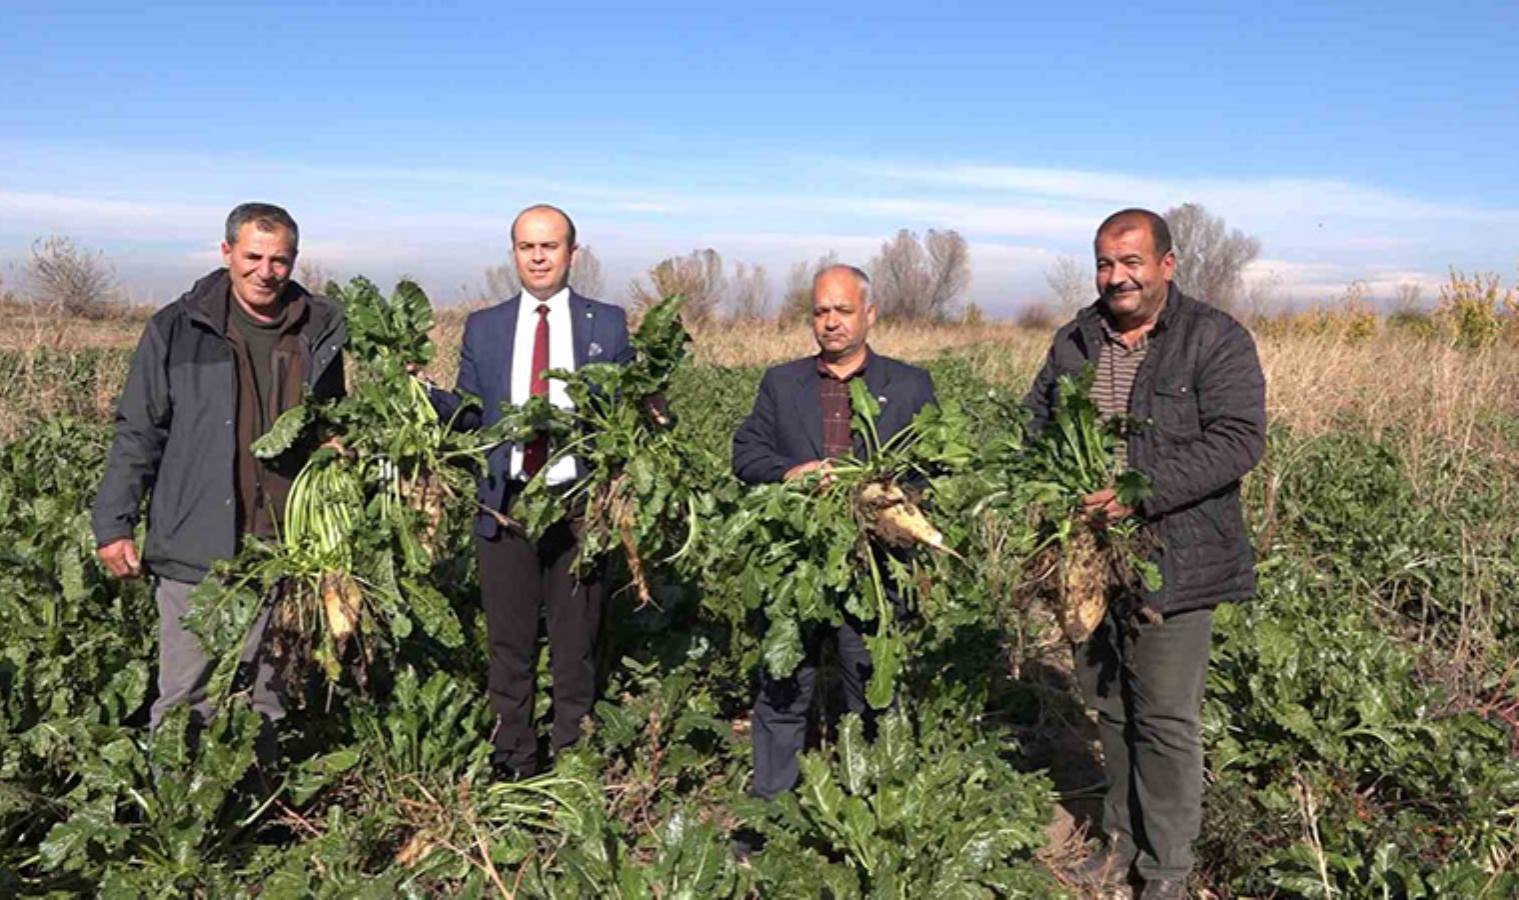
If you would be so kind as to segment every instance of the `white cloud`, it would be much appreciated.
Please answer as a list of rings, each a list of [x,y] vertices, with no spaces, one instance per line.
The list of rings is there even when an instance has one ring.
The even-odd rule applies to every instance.
[[[35,236],[66,233],[109,254],[126,280],[183,266],[187,280],[212,263],[222,216],[246,189],[273,186],[303,221],[303,257],[343,273],[367,271],[380,281],[402,272],[426,273],[435,285],[478,284],[482,269],[506,259],[506,232],[516,204],[544,200],[564,203],[603,262],[613,293],[657,259],[711,245],[729,260],[763,263],[778,284],[793,263],[832,251],[864,264],[897,229],[955,228],[971,240],[974,300],[1000,311],[1045,293],[1043,273],[1060,253],[1088,259],[1091,231],[1103,215],[1120,206],[1200,202],[1235,226],[1261,237],[1270,258],[1251,267],[1252,279],[1273,273],[1282,293],[1308,302],[1333,296],[1357,279],[1382,296],[1408,280],[1425,286],[1428,296],[1443,279],[1446,266],[1510,271],[1519,210],[1440,202],[1342,178],[1217,178],[961,163],[796,159],[770,189],[686,188],[681,169],[644,172],[609,166],[580,178],[564,170],[522,174],[514,168],[313,164],[274,159],[217,161],[175,154],[57,152],[0,143],[8,183],[0,188],[0,256],[23,258]],[[716,165],[743,172],[744,160],[693,160],[710,186]]]
[[[66,233],[81,231],[118,237],[152,237],[157,239],[203,233],[206,216],[218,222],[227,212],[188,204],[139,201],[44,192],[0,190],[0,217],[6,221],[6,230],[44,233]]]
[[[1278,300],[1289,306],[1302,306],[1333,302],[1343,297],[1352,283],[1359,283],[1372,297],[1385,300],[1394,296],[1399,287],[1405,284],[1417,285],[1427,300],[1437,296],[1446,279],[1443,275],[1391,264],[1358,265],[1329,262],[1307,262],[1284,259],[1260,259],[1251,264],[1245,272],[1246,283],[1266,285]]]
[[[1147,205],[1160,208],[1191,201],[1224,209],[1241,218],[1292,216],[1303,222],[1317,214],[1370,219],[1453,219],[1501,223],[1519,223],[1519,210],[1482,208],[1422,200],[1372,186],[1335,179],[1266,176],[1245,179],[1153,177],[1094,171],[971,165],[916,165],[861,163],[854,166],[857,171],[897,181],[995,190],[1013,194],[1114,206]]]

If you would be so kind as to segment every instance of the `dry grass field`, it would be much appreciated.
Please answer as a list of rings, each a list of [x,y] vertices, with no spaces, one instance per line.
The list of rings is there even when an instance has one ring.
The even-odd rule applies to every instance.
[[[1501,315],[1497,337],[1475,348],[1435,328],[1409,328],[1356,310],[1261,322],[1255,329],[1269,388],[1268,406],[1272,422],[1314,435],[1336,427],[1355,426],[1379,435],[1393,428],[1404,434],[1415,456],[1431,443],[1452,444],[1519,460],[1518,451],[1505,441],[1493,442],[1489,425],[1519,417],[1519,357]],[[126,372],[126,352],[133,347],[151,310],[133,309],[114,319],[92,321],[39,313],[23,305],[9,305],[0,328],[0,372],[4,402],[0,418],[0,440],[9,439],[38,418],[70,411],[108,415]],[[1030,382],[1048,346],[1049,332],[1003,323],[929,325],[885,322],[874,331],[871,343],[879,352],[917,362],[950,352],[970,360],[977,376],[1017,390]],[[696,334],[697,361],[719,366],[761,366],[814,352],[811,336],[804,326],[763,321],[706,327]],[[443,309],[433,333],[439,353],[429,373],[443,383],[452,383],[466,310]],[[88,382],[93,409],[78,409],[80,380]]]

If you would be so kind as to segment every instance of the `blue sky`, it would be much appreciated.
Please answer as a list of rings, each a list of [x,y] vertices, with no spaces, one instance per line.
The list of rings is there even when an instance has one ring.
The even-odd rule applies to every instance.
[[[790,263],[830,251],[863,263],[896,229],[956,228],[972,242],[973,298],[992,311],[1008,312],[1045,294],[1043,273],[1061,253],[1087,260],[1091,229],[1115,207],[1201,202],[1265,244],[1252,277],[1273,279],[1283,300],[1322,300],[1359,278],[1384,295],[1406,280],[1436,285],[1449,266],[1513,274],[1519,259],[1519,68],[1514,61],[1519,3],[877,4],[650,5],[388,4],[7,4],[0,13],[0,72],[7,98],[0,119],[0,255],[10,284],[36,236],[61,232],[106,252],[139,299],[165,299],[213,263],[220,218],[245,198],[280,201],[303,223],[303,257],[340,274],[416,274],[441,299],[482,284],[481,270],[505,258],[506,226],[517,207],[543,199],[567,207],[608,271],[611,295],[655,259],[712,245],[729,260],[765,264],[778,288]]]

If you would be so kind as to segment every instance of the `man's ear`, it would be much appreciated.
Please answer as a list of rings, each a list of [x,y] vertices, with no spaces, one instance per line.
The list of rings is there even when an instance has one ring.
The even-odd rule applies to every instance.
[[[1163,275],[1166,281],[1169,282],[1173,280],[1176,262],[1174,250],[1169,250],[1161,260]]]
[[[230,266],[232,261],[233,245],[229,244],[226,240],[222,240],[220,244],[221,253],[224,265]]]

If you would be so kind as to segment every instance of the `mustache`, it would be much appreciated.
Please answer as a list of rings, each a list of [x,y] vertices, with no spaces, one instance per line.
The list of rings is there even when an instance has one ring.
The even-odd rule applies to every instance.
[[[1122,282],[1124,283],[1111,284],[1103,291],[1103,297],[1109,297],[1115,294],[1126,291],[1136,291],[1140,290],[1140,286],[1136,283],[1132,282]]]

